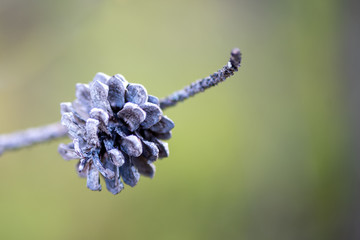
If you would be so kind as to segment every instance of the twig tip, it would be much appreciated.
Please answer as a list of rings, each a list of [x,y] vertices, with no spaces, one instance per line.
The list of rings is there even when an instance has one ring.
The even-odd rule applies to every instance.
[[[231,56],[230,61],[233,66],[237,68],[238,67],[240,66],[241,60],[241,56],[242,56],[241,52],[239,48],[233,48],[231,52]]]

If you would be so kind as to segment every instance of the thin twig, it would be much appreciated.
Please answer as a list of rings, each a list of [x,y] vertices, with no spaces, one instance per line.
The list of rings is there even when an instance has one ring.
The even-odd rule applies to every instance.
[[[241,53],[239,49],[233,49],[228,64],[218,71],[211,75],[203,79],[196,81],[183,89],[175,92],[167,97],[160,100],[160,107],[163,109],[173,106],[182,101],[215,85],[225,80],[236,72],[241,62]],[[67,128],[61,125],[61,123],[54,123],[48,125],[7,134],[0,135],[0,155],[7,150],[13,150],[25,147],[59,138],[64,137],[67,133]]]
[[[227,65],[218,71],[211,75],[207,77],[197,81],[187,86],[183,89],[175,92],[167,97],[160,100],[160,107],[163,109],[176,105],[179,102],[183,101],[196,94],[202,92],[207,89],[218,84],[218,83],[222,82],[234,74],[234,72],[238,71],[238,67],[240,66],[241,60],[241,53],[239,49],[236,48],[232,50],[230,59]]]
[[[67,134],[67,128],[63,126],[59,123],[55,123],[48,125],[16,132],[13,133],[0,135],[0,155],[5,151],[9,150],[13,150],[33,145],[39,143],[45,142],[50,140],[63,137]]]

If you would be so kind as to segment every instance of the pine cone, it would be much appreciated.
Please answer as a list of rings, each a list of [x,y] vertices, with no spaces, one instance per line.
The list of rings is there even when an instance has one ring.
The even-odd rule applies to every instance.
[[[76,100],[71,103],[61,103],[62,124],[67,127],[69,136],[74,142],[59,145],[59,152],[65,160],[78,159],[77,170],[80,176],[87,178],[87,187],[92,190],[101,191],[100,178],[100,173],[105,180],[107,189],[114,194],[118,194],[124,187],[123,182],[132,187],[136,185],[141,175],[153,178],[155,171],[154,161],[160,158],[164,158],[169,156],[168,144],[159,139],[166,140],[171,138],[171,130],[174,126],[174,122],[162,114],[158,98],[147,94],[146,88],[139,84],[129,84],[121,74],[110,77],[103,73],[98,73],[90,84],[76,84]]]

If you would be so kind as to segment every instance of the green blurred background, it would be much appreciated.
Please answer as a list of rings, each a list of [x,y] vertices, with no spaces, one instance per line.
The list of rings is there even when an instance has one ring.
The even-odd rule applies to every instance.
[[[358,150],[352,146],[352,116],[348,107],[349,72],[352,68],[346,63],[353,50],[343,53],[343,49],[350,49],[351,30],[349,1],[319,0],[292,1],[280,0],[142,1],[111,1],[89,0],[57,1],[33,0],[0,0],[0,132],[4,133],[60,120],[59,102],[74,100],[75,82],[88,83],[99,70],[109,74],[122,73],[129,81],[143,84],[152,95],[163,97],[195,80],[206,76],[220,68],[228,61],[230,50],[237,46],[243,51],[243,63],[239,72],[223,84],[164,112],[177,123],[170,141],[170,157],[156,162],[157,172],[154,179],[142,178],[135,188],[126,187],[117,197],[106,191],[92,192],[86,188],[86,181],[78,177],[75,171],[75,161],[66,162],[57,153],[57,144],[70,141],[65,139],[5,154],[0,159],[0,239],[242,239],[246,240],[279,239],[357,239],[357,194],[354,195],[357,172],[354,160]],[[353,48],[359,45],[352,41]]]

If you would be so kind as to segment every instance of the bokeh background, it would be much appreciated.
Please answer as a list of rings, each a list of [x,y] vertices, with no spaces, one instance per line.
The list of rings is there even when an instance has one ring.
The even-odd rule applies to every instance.
[[[142,178],[135,188],[127,187],[116,197],[106,191],[92,192],[86,188],[86,181],[75,174],[75,161],[66,162],[57,153],[57,144],[69,141],[64,139],[13,152],[6,152],[0,159],[0,239],[239,239],[250,240],[275,239],[280,240],[327,239],[359,239],[360,211],[359,176],[359,94],[359,14],[357,1],[314,0],[284,0],[132,1],[74,0],[70,1],[22,0],[0,0],[0,132],[5,133],[60,120],[59,102],[74,100],[75,83],[88,83],[99,70],[109,74],[122,73],[129,81],[144,84],[151,94],[163,97],[195,80],[206,76],[220,68],[228,61],[230,50],[237,46],[243,51],[243,63],[239,72],[224,83],[173,108],[166,110],[166,114],[177,123],[170,144],[170,157],[156,162],[157,172],[154,179]]]

